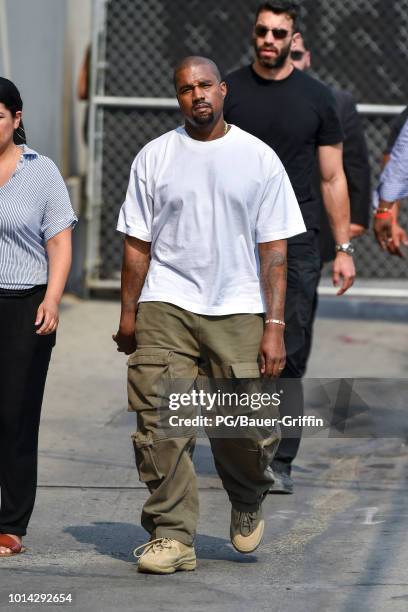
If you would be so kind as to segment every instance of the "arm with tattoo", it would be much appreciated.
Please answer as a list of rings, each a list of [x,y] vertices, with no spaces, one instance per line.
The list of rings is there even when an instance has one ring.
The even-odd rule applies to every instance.
[[[136,349],[135,332],[135,321],[138,302],[148,271],[150,263],[150,248],[151,244],[127,235],[124,242],[124,249],[121,278],[121,312],[119,328],[117,334],[113,336],[113,340],[118,344],[118,351],[128,354],[132,353]]]
[[[283,321],[284,317],[287,275],[287,245],[286,240],[278,240],[259,244],[260,270],[260,278],[266,309],[266,319],[273,319]],[[284,326],[277,324],[271,323],[266,325],[260,348],[261,370],[262,375],[275,377],[279,376],[285,365]]]

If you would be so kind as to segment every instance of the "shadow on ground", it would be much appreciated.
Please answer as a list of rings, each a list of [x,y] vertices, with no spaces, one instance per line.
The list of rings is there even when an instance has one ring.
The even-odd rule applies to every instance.
[[[96,552],[101,555],[123,560],[134,563],[133,550],[148,541],[148,536],[143,528],[129,523],[115,522],[95,522],[89,525],[76,525],[68,526],[64,531],[69,534],[82,544],[93,545]],[[256,563],[256,556],[252,555],[243,556],[234,550],[229,540],[212,536],[198,534],[195,543],[196,552],[199,559],[218,560],[230,561],[236,563]]]

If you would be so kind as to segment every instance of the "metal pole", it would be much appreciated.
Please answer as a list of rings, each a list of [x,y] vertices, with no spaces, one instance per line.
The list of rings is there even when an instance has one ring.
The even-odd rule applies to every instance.
[[[178,103],[176,98],[162,98],[140,97],[104,96],[99,95],[94,97],[94,102],[97,106],[104,107],[124,107],[151,109],[164,109],[169,110],[178,108]],[[368,115],[387,116],[396,115],[400,113],[404,110],[405,106],[401,105],[368,104],[364,103],[362,104],[357,104],[357,109],[361,114]]]
[[[369,115],[386,116],[393,115],[397,115],[401,113],[406,107],[402,105],[391,105],[369,104],[357,104],[357,109],[360,114]]]
[[[368,286],[362,279],[356,287],[352,287],[343,299],[348,300],[352,298],[376,298],[397,299],[408,300],[408,283],[397,288],[386,286],[382,286],[381,279],[379,285]],[[119,291],[120,287],[120,280],[110,279],[104,279],[92,278],[89,282],[88,288],[96,290],[115,290]],[[336,300],[336,289],[325,284],[321,284],[318,289],[319,296],[330,297]]]
[[[87,183],[87,195],[86,218],[87,228],[85,270],[85,288],[90,288],[91,282],[100,263],[100,253],[99,249],[100,233],[101,211],[102,202],[101,193],[102,149],[100,140],[102,136],[100,121],[101,108],[97,105],[95,101],[99,86],[99,76],[101,64],[101,57],[104,53],[102,33],[105,31],[106,5],[107,0],[93,0],[93,9],[92,19],[93,27],[91,49],[91,79],[89,97],[89,133],[88,137],[89,149],[89,157]]]
[[[111,96],[95,96],[94,103],[99,106],[108,107],[125,107],[149,109],[177,109],[179,106],[176,98],[129,97]]]
[[[408,286],[395,288],[387,286],[368,286],[361,281],[356,287],[352,287],[347,293],[347,298],[351,298],[355,297],[362,298],[377,298],[408,299]],[[327,296],[335,298],[337,289],[334,288],[327,285],[320,285],[318,289],[319,296]],[[380,285],[383,279],[379,279]]]

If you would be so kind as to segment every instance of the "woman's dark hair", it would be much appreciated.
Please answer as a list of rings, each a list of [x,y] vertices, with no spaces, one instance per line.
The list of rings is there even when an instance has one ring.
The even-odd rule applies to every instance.
[[[8,79],[0,77],[0,101],[11,113],[14,118],[17,112],[23,110],[23,103],[19,92],[16,86]],[[26,143],[26,139],[24,127],[22,121],[20,121],[20,125],[14,132],[13,140],[17,145]]]

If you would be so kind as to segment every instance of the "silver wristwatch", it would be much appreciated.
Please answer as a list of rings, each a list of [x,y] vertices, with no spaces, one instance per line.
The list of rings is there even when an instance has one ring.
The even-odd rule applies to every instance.
[[[349,241],[348,243],[338,244],[335,245],[335,249],[336,253],[338,252],[342,252],[352,256],[355,250],[351,243]]]

